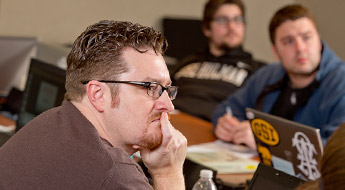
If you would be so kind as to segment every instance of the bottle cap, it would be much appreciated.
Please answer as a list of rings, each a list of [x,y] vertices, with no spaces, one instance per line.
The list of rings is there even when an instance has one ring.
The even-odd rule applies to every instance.
[[[200,177],[208,178],[212,178],[213,176],[213,171],[211,170],[204,169],[200,171]]]

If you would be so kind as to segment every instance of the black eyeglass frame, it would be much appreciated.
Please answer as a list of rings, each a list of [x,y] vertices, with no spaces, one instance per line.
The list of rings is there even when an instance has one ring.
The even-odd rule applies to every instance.
[[[231,18],[224,16],[219,16],[221,17],[216,17],[212,19],[212,21],[217,23],[221,25],[226,25],[230,23],[231,22],[233,22],[237,24],[243,24],[245,23],[245,19],[244,16],[236,16],[232,18]]]
[[[117,81],[101,80],[97,80],[95,81],[106,83],[119,83],[136,85],[145,87],[147,90],[147,95],[154,98],[158,98],[162,95],[164,91],[168,91],[167,92],[171,100],[173,100],[176,98],[177,92],[178,87],[176,86],[170,86],[166,87],[161,84],[157,82],[150,82],[132,81]],[[153,96],[155,95],[150,95],[149,91],[150,89],[151,84],[155,84],[161,86],[162,88],[163,89],[159,92],[159,96],[157,97]],[[84,85],[90,82],[92,80],[87,80],[89,81],[83,81],[82,84]]]

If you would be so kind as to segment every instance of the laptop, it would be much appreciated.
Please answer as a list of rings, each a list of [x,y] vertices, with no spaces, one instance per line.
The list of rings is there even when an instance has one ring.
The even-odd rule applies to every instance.
[[[289,190],[293,190],[300,185],[304,183],[305,183],[305,181],[292,175],[290,175],[282,171],[273,168],[262,163],[261,162],[258,166],[248,187],[249,190],[265,190],[270,189]]]
[[[250,121],[252,132],[253,132],[261,162],[276,169],[283,171],[291,175],[293,175],[305,180],[316,180],[321,176],[318,164],[322,157],[323,151],[323,147],[319,129],[297,123],[292,121],[255,110],[256,109],[246,108],[246,113],[247,117]]]

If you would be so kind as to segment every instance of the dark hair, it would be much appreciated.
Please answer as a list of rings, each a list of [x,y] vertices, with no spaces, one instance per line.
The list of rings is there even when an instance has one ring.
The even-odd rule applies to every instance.
[[[293,21],[300,18],[305,17],[310,19],[314,24],[316,26],[315,18],[310,10],[303,6],[298,4],[293,4],[284,7],[280,9],[275,13],[270,22],[269,26],[269,30],[270,40],[272,44],[275,44],[276,29],[283,23],[286,21],[291,20]]]
[[[345,137],[344,139],[345,131],[345,124],[342,124],[331,136],[328,141],[325,148],[323,157],[322,158],[321,165],[322,185],[324,186],[324,190],[331,189],[336,189],[340,187],[345,187],[345,182],[344,178],[345,174]]]
[[[209,0],[205,5],[204,9],[203,20],[203,26],[201,27],[208,29],[210,28],[210,23],[214,18],[214,16],[216,12],[219,8],[220,7],[225,4],[232,4],[237,5],[240,9],[242,13],[243,19],[245,16],[245,7],[241,0]]]
[[[157,54],[163,54],[167,47],[167,42],[163,35],[159,31],[155,30],[151,27],[147,27],[127,22],[103,20],[86,28],[86,29],[74,42],[72,49],[67,58],[66,85],[66,92],[65,99],[69,100],[80,101],[83,96],[86,92],[85,88],[82,82],[93,79],[113,80],[117,80],[120,74],[128,71],[127,65],[121,57],[124,48],[129,47],[139,52],[143,53],[152,48]],[[117,97],[117,92],[116,85],[112,84],[111,89],[113,98]]]

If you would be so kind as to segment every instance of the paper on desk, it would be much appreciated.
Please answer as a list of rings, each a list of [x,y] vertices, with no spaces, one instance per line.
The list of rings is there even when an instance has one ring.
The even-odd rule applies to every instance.
[[[189,146],[188,148],[188,152],[213,152],[217,151],[224,152],[222,151],[228,152],[233,155],[242,158],[251,158],[257,156],[257,152],[245,146],[241,145],[237,145],[225,142],[220,140],[217,140],[212,142],[199,144],[197,145]]]
[[[187,156],[188,159],[216,170],[219,174],[242,173],[253,173],[257,169],[258,161],[251,159],[249,159],[257,155],[256,151],[251,150],[247,147],[240,145],[235,145],[223,142],[219,140],[209,143],[205,143],[188,147]]]
[[[5,133],[14,133],[15,129],[15,126],[14,125],[8,126],[6,126],[0,125],[0,132]]]

